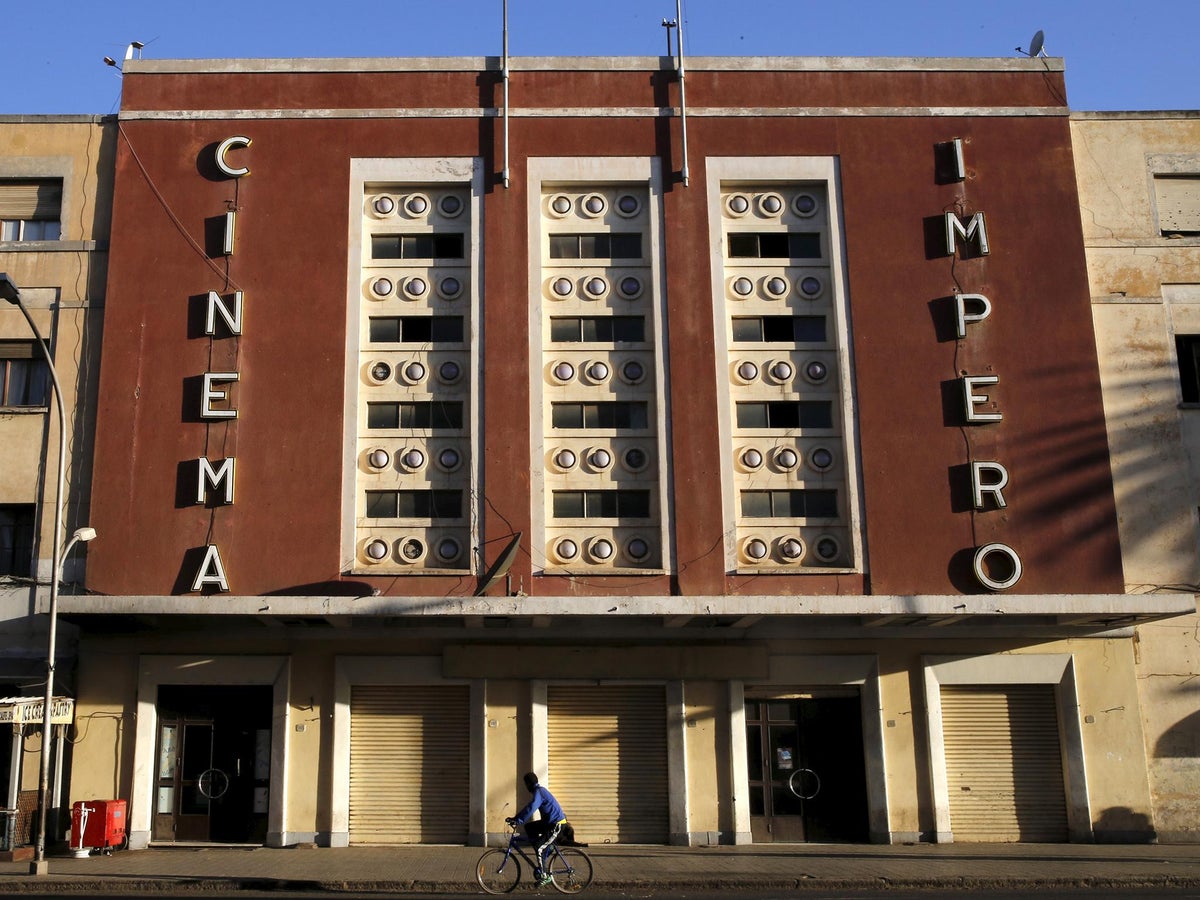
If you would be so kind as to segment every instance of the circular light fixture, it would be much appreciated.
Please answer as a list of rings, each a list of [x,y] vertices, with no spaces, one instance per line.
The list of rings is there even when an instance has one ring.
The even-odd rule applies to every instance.
[[[424,452],[419,449],[411,448],[406,451],[401,458],[401,463],[403,467],[409,470],[417,470],[421,468],[425,465],[426,459]]]
[[[642,363],[636,360],[629,360],[621,365],[620,372],[621,379],[626,383],[632,385],[640,384],[645,379],[646,373],[645,368]]]
[[[595,193],[585,195],[581,203],[581,210],[584,215],[590,218],[595,218],[601,216],[607,211],[608,205],[606,200],[601,194]]]
[[[553,216],[560,219],[570,213],[572,207],[572,203],[569,197],[564,194],[555,194],[549,200],[548,205],[548,209]]]
[[[385,450],[381,448],[375,448],[368,452],[367,457],[367,462],[370,467],[377,469],[383,469],[389,465],[391,458],[389,453]]]
[[[793,211],[798,215],[805,218],[813,216],[819,209],[819,200],[812,194],[803,192],[796,195],[792,202]]]
[[[746,360],[738,363],[735,372],[737,379],[743,383],[747,383],[756,379],[759,374],[759,368],[757,364],[751,361]]]
[[[739,458],[742,466],[749,470],[757,470],[763,465],[764,459],[763,454],[757,448],[748,448],[744,450]]]
[[[617,284],[617,290],[620,296],[624,299],[630,300],[635,299],[641,295],[643,291],[643,286],[641,280],[634,276],[631,275],[621,278]]]
[[[609,286],[607,280],[600,276],[593,276],[588,278],[584,285],[584,290],[589,297],[596,299],[603,297],[608,291]]]
[[[602,383],[608,380],[611,374],[611,370],[608,364],[602,361],[594,361],[587,364],[586,369],[587,380],[593,383]]]
[[[465,204],[461,198],[455,194],[446,194],[441,197],[438,202],[438,210],[444,217],[453,218],[461,214],[465,208]]]
[[[735,193],[726,197],[724,204],[727,214],[734,218],[740,218],[744,216],[749,212],[751,205],[749,198],[745,195],[740,193]]]
[[[430,199],[425,195],[420,193],[415,193],[408,196],[405,201],[404,206],[405,211],[411,216],[416,217],[423,216],[428,212],[431,207]]]
[[[396,208],[396,204],[392,197],[385,195],[381,195],[374,200],[373,204],[373,208],[376,213],[384,216],[392,214]]]
[[[645,539],[641,537],[632,537],[626,543],[624,549],[625,555],[632,561],[636,563],[641,563],[646,561],[650,557],[651,549],[650,543]]]
[[[444,471],[449,472],[455,471],[460,467],[462,460],[461,454],[455,448],[445,448],[437,454],[437,466]]]
[[[574,285],[570,279],[564,277],[560,277],[551,282],[551,291],[554,296],[560,298],[566,297],[571,295],[574,289]]]
[[[767,371],[769,375],[773,380],[783,383],[791,380],[794,375],[794,367],[789,361],[783,360],[779,360],[770,364]]]
[[[574,451],[565,448],[560,450],[554,455],[553,459],[555,466],[562,470],[570,470],[577,464],[577,457]]]
[[[551,373],[554,379],[560,383],[564,383],[572,379],[575,374],[575,369],[573,365],[566,361],[558,361],[552,368]]]
[[[602,448],[598,448],[591,453],[588,458],[589,465],[595,469],[604,470],[610,467],[612,463],[612,455],[610,451]]]
[[[457,299],[463,293],[463,284],[461,280],[454,276],[448,276],[439,280],[437,284],[437,291],[440,297],[447,300]]]
[[[392,368],[388,363],[381,361],[377,361],[371,364],[369,372],[371,379],[377,383],[385,383],[390,379],[392,372]]]
[[[458,381],[462,376],[462,368],[457,362],[451,361],[445,361],[440,366],[438,372],[439,379],[444,383],[452,384]]]
[[[772,192],[763,194],[758,197],[757,203],[760,213],[767,217],[777,217],[781,214],[785,207],[784,199],[777,193]]]
[[[579,549],[575,541],[568,539],[562,539],[555,546],[555,553],[560,560],[568,562],[575,559],[578,555]]]
[[[387,297],[392,293],[394,286],[391,280],[383,277],[379,277],[372,281],[370,286],[370,290],[373,295],[380,298]]]
[[[421,299],[427,294],[429,286],[427,280],[421,277],[414,276],[406,279],[402,286],[402,290],[405,296],[411,299]]]
[[[783,297],[787,294],[789,286],[787,280],[779,276],[773,276],[766,279],[763,284],[764,293],[775,300]]]
[[[774,455],[774,462],[782,470],[789,471],[793,469],[799,464],[800,460],[799,454],[792,448],[785,447],[776,451]]]
[[[413,361],[404,366],[402,373],[403,380],[410,385],[419,383],[425,379],[427,375],[427,367],[422,363],[417,361]]]
[[[415,563],[420,561],[424,557],[426,550],[425,544],[421,539],[414,537],[404,538],[399,544],[398,551],[399,558],[406,563]]]
[[[798,289],[801,295],[808,299],[814,299],[820,296],[823,291],[823,282],[816,276],[809,275],[802,278],[798,284]]]
[[[753,283],[749,278],[741,276],[734,279],[731,283],[731,289],[733,294],[738,297],[745,297],[750,296],[753,291]]]
[[[810,467],[819,472],[823,472],[829,470],[834,465],[835,457],[832,451],[825,447],[815,447],[808,453],[807,460]]]
[[[769,549],[765,541],[759,538],[751,538],[744,542],[742,548],[744,556],[752,562],[760,562],[768,556]]]
[[[460,557],[462,550],[460,543],[455,539],[451,537],[444,537],[437,542],[435,553],[437,559],[440,563],[447,564],[453,563]]]
[[[389,551],[388,544],[384,541],[379,539],[375,539],[370,541],[365,545],[364,550],[365,555],[370,562],[379,562],[387,558]]]
[[[606,538],[596,538],[591,540],[587,548],[588,555],[594,560],[600,562],[605,562],[611,559],[615,553],[615,548],[612,542]]]
[[[617,213],[623,217],[630,218],[637,215],[641,208],[641,200],[632,194],[623,194],[618,197],[615,206]]]
[[[820,384],[826,381],[829,375],[829,370],[827,365],[823,362],[819,360],[812,360],[804,365],[804,375],[807,380],[814,384]]]
[[[784,561],[792,563],[798,562],[803,558],[805,551],[805,546],[801,539],[794,537],[790,537],[782,540],[778,543],[779,554]]]
[[[643,471],[648,467],[650,460],[649,454],[643,449],[639,447],[632,447],[625,450],[622,456],[622,465],[628,470],[635,473]]]
[[[814,547],[817,558],[823,562],[828,563],[835,561],[841,553],[841,549],[839,541],[834,537],[830,535],[822,535],[817,538]]]

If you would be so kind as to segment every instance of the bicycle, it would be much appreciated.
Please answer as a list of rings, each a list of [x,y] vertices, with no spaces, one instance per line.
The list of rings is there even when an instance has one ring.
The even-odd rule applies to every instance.
[[[476,880],[486,893],[493,894],[509,893],[518,885],[522,875],[521,858],[533,871],[538,868],[536,859],[532,858],[521,845],[531,843],[519,832],[519,826],[511,826],[507,847],[489,849],[482,854],[476,865]],[[593,876],[593,861],[582,851],[573,847],[560,847],[556,840],[546,852],[545,870],[550,877],[552,886],[561,893],[572,894],[580,892],[591,883]]]

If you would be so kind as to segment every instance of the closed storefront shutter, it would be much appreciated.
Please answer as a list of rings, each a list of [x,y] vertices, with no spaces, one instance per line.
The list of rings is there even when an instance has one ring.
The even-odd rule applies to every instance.
[[[421,843],[466,843],[469,824],[470,765],[469,690],[468,686],[353,686],[351,694],[351,736],[349,828],[351,844]]]
[[[665,692],[662,686],[550,686],[548,693],[548,725],[549,747],[548,785],[563,805],[579,839],[591,843],[667,843],[669,826],[669,806]]]
[[[1063,769],[1053,685],[943,686],[941,694],[946,766],[952,831],[955,841],[1004,842],[1061,842],[1068,838]]]

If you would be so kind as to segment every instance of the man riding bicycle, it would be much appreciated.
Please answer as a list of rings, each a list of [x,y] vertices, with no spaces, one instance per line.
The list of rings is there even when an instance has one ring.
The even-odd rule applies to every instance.
[[[531,772],[524,775],[523,780],[526,787],[532,794],[531,800],[516,816],[506,818],[506,822],[513,826],[524,825],[527,836],[535,848],[538,867],[533,874],[539,887],[550,882],[550,877],[545,871],[545,854],[558,837],[566,820],[565,814],[555,797],[544,786],[540,785],[536,774]],[[540,814],[539,820],[531,820],[535,811]]]

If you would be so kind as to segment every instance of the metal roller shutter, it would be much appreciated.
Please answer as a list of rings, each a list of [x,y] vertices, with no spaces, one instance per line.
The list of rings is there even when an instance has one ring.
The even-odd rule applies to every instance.
[[[6,180],[0,182],[0,219],[57,219],[60,214],[62,191],[62,180],[19,181]]]
[[[1063,842],[1068,838],[1065,792],[1054,689],[1052,685],[944,686],[941,693],[946,765],[952,832],[956,841],[1003,842]]]
[[[351,844],[432,843],[465,844],[469,826],[470,763],[469,688],[465,686],[352,686],[349,833]]]
[[[549,786],[559,799],[580,840],[595,843],[667,843],[669,827],[669,809],[665,690],[660,686],[551,686],[548,691]]]

